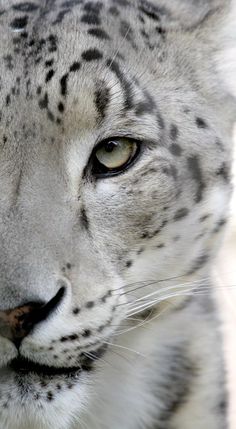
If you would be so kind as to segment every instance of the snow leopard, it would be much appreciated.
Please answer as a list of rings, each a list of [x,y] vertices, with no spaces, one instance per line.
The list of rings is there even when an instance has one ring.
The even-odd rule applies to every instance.
[[[223,352],[222,324],[215,298],[212,268],[224,234],[231,192],[232,130],[236,114],[236,0],[0,0],[0,387],[0,429],[228,429],[228,406],[227,373]]]

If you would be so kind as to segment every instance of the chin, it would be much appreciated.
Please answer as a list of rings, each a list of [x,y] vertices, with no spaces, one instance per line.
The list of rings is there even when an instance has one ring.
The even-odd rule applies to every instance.
[[[1,429],[72,429],[74,424],[80,420],[80,415],[88,403],[90,395],[90,374],[85,372],[55,375],[45,375],[29,372],[23,375],[12,370],[8,369],[0,372],[0,377],[1,393],[0,397],[1,409],[0,417],[1,425]]]

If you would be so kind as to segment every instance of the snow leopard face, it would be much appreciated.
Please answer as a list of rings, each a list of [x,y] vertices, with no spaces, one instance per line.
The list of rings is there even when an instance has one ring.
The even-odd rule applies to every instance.
[[[133,325],[129,318],[134,314],[146,312],[150,305],[145,296],[153,293],[152,307],[164,302],[166,287],[178,293],[176,284],[190,282],[205,276],[218,244],[227,216],[227,206],[230,195],[230,135],[233,115],[231,98],[217,68],[222,57],[224,20],[228,14],[228,2],[223,10],[216,1],[208,1],[201,7],[196,2],[120,0],[89,1],[79,0],[57,0],[39,1],[1,0],[0,5],[0,344],[0,420],[4,428],[39,427],[67,428],[89,400],[98,367],[122,323]],[[183,305],[187,295],[181,294],[173,302],[175,306]],[[222,33],[222,49],[219,42]]]

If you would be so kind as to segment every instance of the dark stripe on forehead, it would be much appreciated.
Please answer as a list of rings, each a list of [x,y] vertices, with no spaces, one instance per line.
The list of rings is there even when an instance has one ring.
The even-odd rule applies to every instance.
[[[22,2],[24,3],[17,4],[12,6],[13,9],[17,11],[24,12],[33,12],[35,11],[40,7],[30,2]]]
[[[154,111],[155,107],[155,103],[148,91],[144,91],[144,95],[145,99],[142,101],[137,103],[136,107],[135,112],[137,116],[141,116],[144,114],[152,113]]]
[[[103,29],[95,27],[96,28],[91,28],[88,30],[88,34],[89,34],[99,39],[102,39],[107,40],[111,38],[108,35]]]
[[[110,92],[109,88],[106,87],[104,83],[100,83],[100,84],[96,91],[95,92],[95,104],[99,115],[99,119],[103,120],[105,117],[106,111],[108,107],[110,100]]]
[[[121,71],[119,66],[117,62],[111,59],[107,61],[107,65],[111,71],[115,74],[118,79],[119,80],[123,90],[124,90],[125,100],[124,106],[126,110],[132,109],[133,105],[133,101],[132,86],[130,82],[126,79],[124,75]]]

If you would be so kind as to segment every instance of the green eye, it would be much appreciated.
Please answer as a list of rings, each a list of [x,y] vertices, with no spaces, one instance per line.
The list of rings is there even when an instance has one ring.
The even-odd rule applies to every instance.
[[[120,173],[131,165],[138,155],[140,146],[138,142],[132,139],[127,138],[115,137],[106,140],[102,142],[96,147],[92,157],[93,163],[92,171],[94,175],[99,176],[110,176],[115,175]]]

